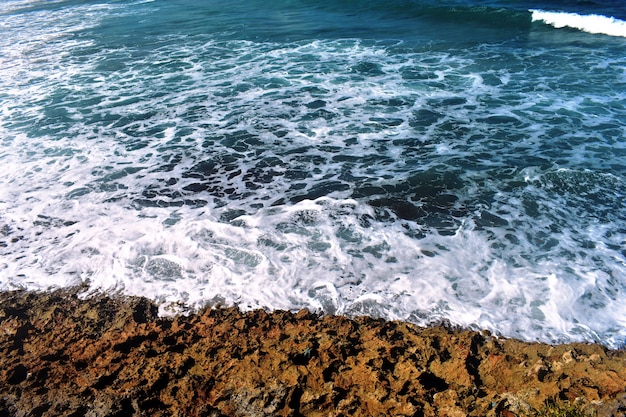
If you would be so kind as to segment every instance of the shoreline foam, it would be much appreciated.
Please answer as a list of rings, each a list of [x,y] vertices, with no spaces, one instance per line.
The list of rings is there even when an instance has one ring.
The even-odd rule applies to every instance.
[[[626,410],[626,351],[610,350],[600,345],[577,343],[554,346],[493,337],[488,333],[438,327],[422,328],[410,324],[363,317],[354,319],[337,316],[319,316],[310,312],[262,311],[241,312],[235,308],[206,309],[185,317],[159,318],[156,305],[145,298],[96,295],[81,300],[78,289],[49,292],[0,292],[0,414],[18,416],[138,415],[167,416],[262,416],[335,415],[500,416],[531,415],[548,403],[567,401],[596,412],[598,416],[618,415]]]

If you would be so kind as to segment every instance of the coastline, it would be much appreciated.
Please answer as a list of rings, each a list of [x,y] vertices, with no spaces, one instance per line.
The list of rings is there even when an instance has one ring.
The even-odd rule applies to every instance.
[[[415,416],[514,416],[537,415],[537,411],[552,403],[578,404],[579,409],[601,417],[626,414],[626,351],[610,350],[598,344],[575,343],[559,345],[525,342],[479,332],[438,326],[423,328],[411,324],[364,317],[320,316],[309,312],[263,311],[240,312],[237,308],[207,308],[188,316],[158,317],[156,304],[144,298],[95,294],[83,299],[78,288],[43,292],[18,291],[0,292],[0,414],[18,416],[346,416],[396,415]]]

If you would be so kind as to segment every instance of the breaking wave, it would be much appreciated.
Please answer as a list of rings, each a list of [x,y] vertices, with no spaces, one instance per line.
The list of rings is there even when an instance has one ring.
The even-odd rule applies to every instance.
[[[557,28],[562,28],[567,27],[594,34],[602,34],[619,37],[626,37],[626,22],[616,18],[593,14],[591,15],[581,15],[576,13],[554,12],[539,10],[531,10],[533,21],[540,21]]]

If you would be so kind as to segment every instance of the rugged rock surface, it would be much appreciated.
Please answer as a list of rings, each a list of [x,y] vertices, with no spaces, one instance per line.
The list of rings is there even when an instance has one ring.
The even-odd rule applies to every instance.
[[[82,301],[75,292],[62,291],[51,293],[15,292],[0,293],[0,415],[23,416],[353,416],[510,416],[532,415],[548,401],[578,401],[599,416],[626,415],[626,351],[610,351],[598,345],[582,344],[552,346],[493,337],[487,334],[438,327],[420,328],[409,324],[364,318],[320,317],[303,310],[299,313],[254,311],[243,314],[236,309],[207,309],[194,315],[159,319],[156,306],[146,299],[94,296]]]

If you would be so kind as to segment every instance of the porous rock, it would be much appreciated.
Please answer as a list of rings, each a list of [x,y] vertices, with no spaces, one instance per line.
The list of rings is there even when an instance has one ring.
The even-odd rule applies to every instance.
[[[421,328],[411,324],[361,317],[319,316],[310,312],[262,311],[241,312],[235,308],[207,308],[194,314],[169,318],[158,317],[156,305],[142,298],[95,295],[80,298],[77,289],[52,292],[0,292],[0,415],[23,416],[448,416],[530,416],[547,403],[562,401],[578,402],[601,416],[623,415],[626,410],[626,353],[591,344],[550,345],[499,338],[471,331],[437,327]]]

